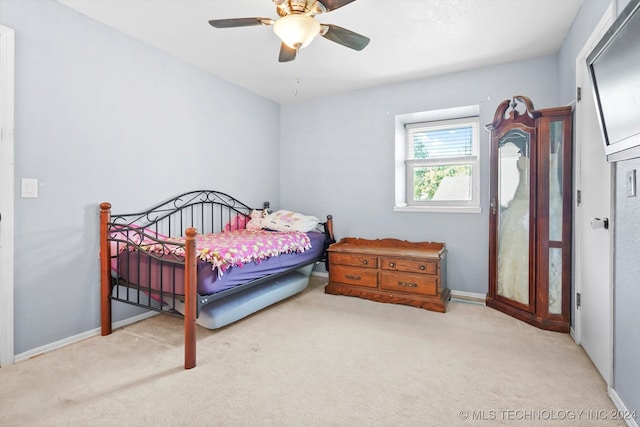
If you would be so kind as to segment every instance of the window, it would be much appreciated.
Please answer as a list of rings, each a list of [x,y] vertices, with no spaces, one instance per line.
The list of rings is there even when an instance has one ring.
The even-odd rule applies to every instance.
[[[462,107],[458,109],[440,110],[398,117],[396,133],[396,210],[423,211],[460,211],[479,212],[479,123],[477,107]]]

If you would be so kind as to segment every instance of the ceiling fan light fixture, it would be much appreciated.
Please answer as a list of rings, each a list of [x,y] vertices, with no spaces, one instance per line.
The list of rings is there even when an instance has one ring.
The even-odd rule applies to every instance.
[[[302,48],[306,46],[319,34],[321,27],[317,21],[308,15],[296,14],[292,14],[280,18],[274,23],[273,28],[277,36],[288,46],[295,49]]]

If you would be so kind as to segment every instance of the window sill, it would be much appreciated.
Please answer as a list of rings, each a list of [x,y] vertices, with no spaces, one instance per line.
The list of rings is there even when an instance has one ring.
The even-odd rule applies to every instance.
[[[481,213],[482,211],[481,207],[458,206],[408,206],[395,206],[393,211],[400,212],[410,212],[433,213]]]

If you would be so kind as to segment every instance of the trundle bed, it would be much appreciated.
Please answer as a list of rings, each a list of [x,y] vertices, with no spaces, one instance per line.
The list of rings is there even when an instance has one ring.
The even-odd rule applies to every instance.
[[[317,218],[283,210],[271,213],[267,201],[260,211],[260,218],[255,218],[256,210],[221,191],[201,190],[182,194],[142,212],[127,214],[112,214],[110,202],[100,204],[101,324],[102,336],[112,332],[111,301],[118,301],[156,311],[184,316],[185,340],[185,370],[196,366],[196,323],[210,329],[220,328],[301,291],[307,287],[315,262],[326,261],[326,249],[334,242],[332,218],[329,214],[325,223]]]

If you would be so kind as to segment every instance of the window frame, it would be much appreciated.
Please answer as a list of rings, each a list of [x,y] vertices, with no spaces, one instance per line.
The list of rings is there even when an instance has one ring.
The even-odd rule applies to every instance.
[[[407,114],[396,116],[396,155],[395,159],[396,179],[396,194],[395,211],[421,212],[457,212],[480,213],[480,164],[479,105],[469,106]],[[415,167],[425,167],[447,165],[461,165],[471,165],[471,200],[441,200],[417,201],[413,200],[414,175],[413,171]],[[462,124],[470,124],[472,128],[472,144],[470,156],[426,159],[414,159],[408,157],[412,143],[409,138],[415,129],[458,127]]]

